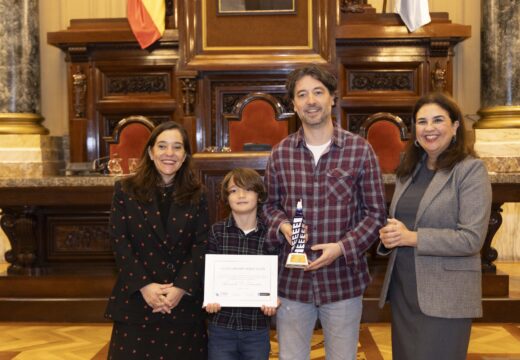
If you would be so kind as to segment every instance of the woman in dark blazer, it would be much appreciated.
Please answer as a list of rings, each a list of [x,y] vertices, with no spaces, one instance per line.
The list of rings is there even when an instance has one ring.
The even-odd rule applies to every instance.
[[[481,295],[481,271],[480,250],[485,239],[491,208],[491,187],[484,164],[467,145],[461,111],[451,98],[441,93],[435,93],[424,96],[417,102],[413,111],[413,124],[412,139],[397,170],[396,186],[390,208],[390,219],[380,231],[381,243],[377,251],[381,254],[391,253],[380,299],[380,307],[389,299],[392,311],[392,351],[394,360],[448,360],[465,359],[471,330],[471,318],[482,316]]]
[[[207,346],[204,313],[202,307],[202,286],[204,257],[209,226],[207,203],[200,184],[196,179],[191,168],[191,149],[186,131],[176,122],[167,122],[156,127],[148,140],[136,173],[116,183],[110,218],[110,229],[118,275],[105,315],[114,322],[108,359],[207,359]]]

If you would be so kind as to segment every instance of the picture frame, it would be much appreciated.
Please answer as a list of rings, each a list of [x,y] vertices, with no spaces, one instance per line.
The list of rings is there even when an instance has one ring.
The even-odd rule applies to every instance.
[[[263,15],[296,14],[296,0],[218,0],[218,4],[217,15]]]

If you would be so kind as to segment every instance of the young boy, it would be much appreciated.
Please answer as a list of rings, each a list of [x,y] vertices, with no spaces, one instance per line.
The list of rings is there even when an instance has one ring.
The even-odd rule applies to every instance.
[[[264,254],[276,254],[276,249],[268,249],[264,243],[267,229],[257,209],[266,199],[267,194],[261,177],[255,170],[248,168],[236,168],[226,175],[221,186],[221,196],[227,206],[232,210],[228,218],[213,225],[209,236],[208,253],[215,254],[259,255]],[[216,303],[206,305],[206,311],[211,314],[208,328],[209,338],[208,350],[209,354],[208,360],[227,360],[232,359],[255,360],[265,360],[269,359],[270,345],[269,335],[270,323],[269,316],[276,314],[276,308],[264,306],[260,308],[223,308]]]

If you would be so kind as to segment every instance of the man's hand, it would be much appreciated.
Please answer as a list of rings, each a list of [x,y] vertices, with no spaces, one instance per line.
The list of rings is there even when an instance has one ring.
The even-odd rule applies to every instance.
[[[326,244],[320,244],[312,246],[310,250],[317,251],[323,251],[320,257],[310,263],[304,270],[307,271],[316,270],[329,265],[334,261],[340,256],[342,255],[342,251],[339,243],[330,243]]]

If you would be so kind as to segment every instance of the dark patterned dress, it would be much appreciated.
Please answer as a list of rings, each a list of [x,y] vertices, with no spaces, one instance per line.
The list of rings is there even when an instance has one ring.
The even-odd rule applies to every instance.
[[[138,201],[122,190],[120,183],[116,184],[110,219],[110,228],[116,262],[119,274],[107,307],[105,317],[114,321],[108,359],[187,359],[192,360],[207,359],[207,336],[205,322],[206,316],[202,308],[202,287],[204,256],[206,249],[209,226],[208,209],[204,196],[196,204],[178,205],[171,201],[173,188],[159,189],[156,197],[144,203]],[[187,292],[170,314],[153,313],[141,294],[140,289],[150,283],[173,284]]]

